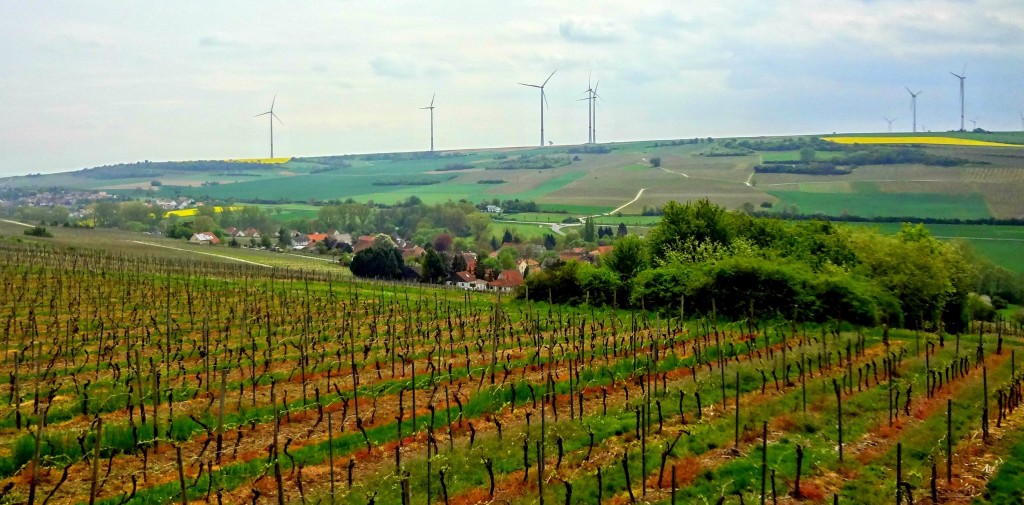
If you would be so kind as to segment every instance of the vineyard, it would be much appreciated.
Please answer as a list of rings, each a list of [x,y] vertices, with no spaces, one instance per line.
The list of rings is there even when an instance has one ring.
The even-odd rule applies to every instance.
[[[552,306],[547,303],[400,284],[355,283],[322,273],[164,259],[142,259],[1,241],[0,347],[0,503],[435,504],[516,503],[582,504],[681,503],[1017,503],[1024,456],[1020,381],[1014,352],[1022,343],[1019,328],[987,324],[960,335],[777,320],[716,321],[715,314],[690,314],[685,298],[669,314]]]

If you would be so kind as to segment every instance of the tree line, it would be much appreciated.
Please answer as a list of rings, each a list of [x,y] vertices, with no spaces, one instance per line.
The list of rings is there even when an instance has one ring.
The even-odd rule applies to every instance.
[[[1019,277],[979,258],[963,243],[938,241],[921,225],[905,225],[897,235],[884,235],[875,230],[844,226],[824,221],[790,222],[728,211],[705,200],[683,204],[670,202],[663,207],[664,216],[645,238],[630,235],[617,239],[613,252],[595,265],[573,261],[562,263],[528,277],[519,295],[561,303],[623,306],[660,310],[677,315],[698,313],[729,319],[781,318],[817,321],[838,320],[867,325],[876,324],[961,331],[970,316],[968,308],[969,293],[996,294],[1012,304],[1024,300],[1024,284]]]

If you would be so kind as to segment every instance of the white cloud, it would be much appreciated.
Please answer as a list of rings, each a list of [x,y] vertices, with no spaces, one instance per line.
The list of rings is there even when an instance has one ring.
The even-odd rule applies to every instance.
[[[608,43],[615,42],[621,39],[621,28],[616,24],[606,20],[586,19],[570,19],[562,22],[559,26],[559,33],[562,38],[573,42],[594,43]]]

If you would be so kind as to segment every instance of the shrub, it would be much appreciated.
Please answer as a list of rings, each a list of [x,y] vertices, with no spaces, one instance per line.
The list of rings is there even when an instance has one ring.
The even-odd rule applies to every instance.
[[[36,226],[32,228],[24,231],[24,235],[38,237],[51,238],[54,236],[44,227],[40,226]]]

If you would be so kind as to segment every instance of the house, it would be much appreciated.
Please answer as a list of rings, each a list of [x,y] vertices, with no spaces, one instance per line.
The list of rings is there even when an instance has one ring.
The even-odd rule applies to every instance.
[[[364,235],[359,237],[357,241],[353,246],[353,253],[357,253],[365,249],[369,248],[373,246],[375,241],[375,237],[371,235]]]
[[[513,290],[524,283],[522,275],[518,270],[512,269],[503,270],[495,280],[488,283],[488,288],[501,292],[509,292]]]
[[[580,261],[586,261],[589,253],[584,247],[576,247],[571,249],[570,249],[559,252],[559,258],[564,261],[569,261],[573,260]]]
[[[257,229],[250,227],[245,230],[242,235],[249,238],[260,239],[261,235]]]
[[[306,235],[310,243],[322,242],[329,236],[324,233],[315,233]]]
[[[486,208],[486,212],[496,214],[501,214],[503,210],[501,207],[494,205],[487,205]]]
[[[477,280],[471,271],[454,272],[448,282],[448,284],[453,285],[458,288],[463,289],[471,290],[475,288],[475,281]]]
[[[212,232],[200,232],[192,235],[192,236],[189,240],[190,243],[200,244],[202,245],[219,244],[220,242],[219,238]]]
[[[296,250],[300,250],[305,248],[310,242],[309,238],[305,235],[297,235],[292,238],[292,249]]]
[[[235,237],[239,236],[238,233],[238,229],[234,227],[229,227],[224,230],[224,231],[227,236],[231,237]]]
[[[337,230],[332,229],[327,231],[327,236],[332,239],[337,243],[341,243],[345,244],[352,245],[352,238],[351,234],[338,232]]]
[[[533,259],[520,259],[517,264],[517,268],[520,273],[525,276],[528,270],[532,272],[540,269],[540,263]]]
[[[603,245],[605,246],[600,246],[596,249],[589,252],[589,258],[592,262],[596,262],[599,258],[605,257],[611,254],[614,250],[614,246],[610,245]]]
[[[406,247],[401,250],[402,257],[404,261],[408,262],[409,260],[423,256],[426,252],[423,248],[418,246],[413,245],[410,247]]]
[[[475,271],[477,259],[477,254],[473,252],[463,252],[462,255],[466,263],[466,270],[470,272]]]

